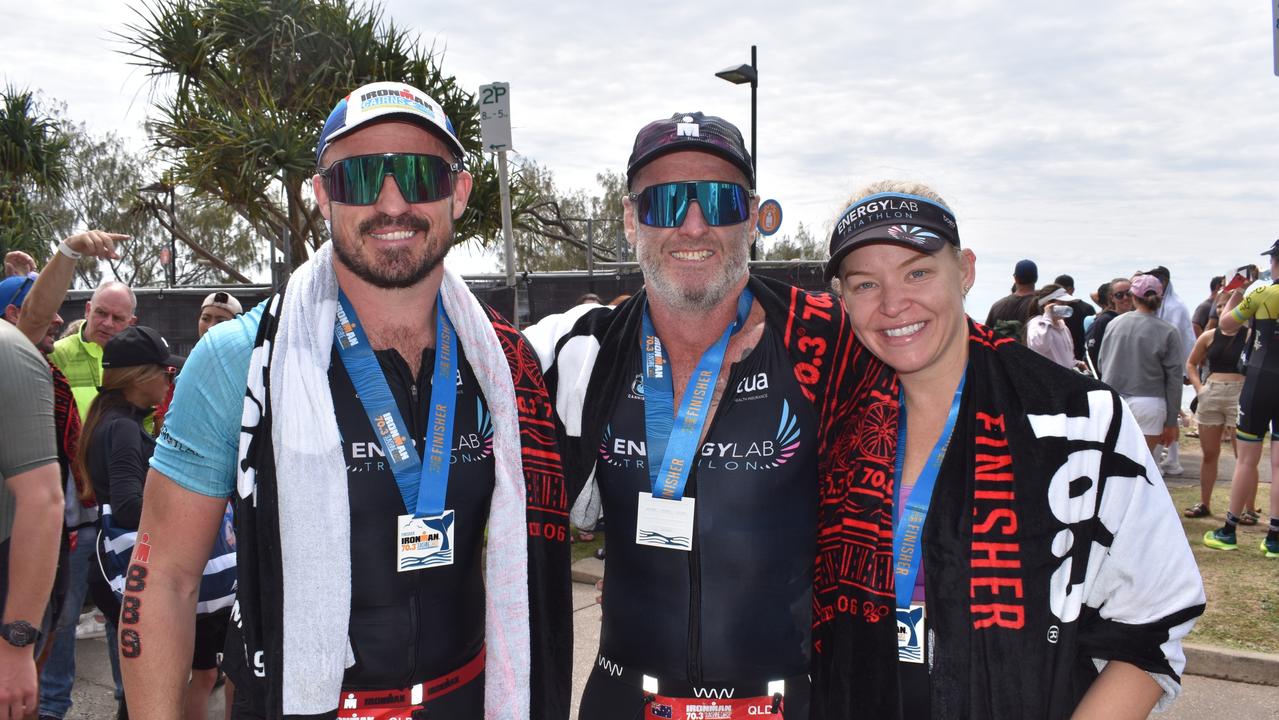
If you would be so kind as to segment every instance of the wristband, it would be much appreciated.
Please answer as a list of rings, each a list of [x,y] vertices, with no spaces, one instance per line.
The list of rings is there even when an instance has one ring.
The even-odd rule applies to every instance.
[[[73,260],[78,260],[82,257],[82,253],[78,252],[71,248],[65,240],[63,240],[58,247],[58,252]]]

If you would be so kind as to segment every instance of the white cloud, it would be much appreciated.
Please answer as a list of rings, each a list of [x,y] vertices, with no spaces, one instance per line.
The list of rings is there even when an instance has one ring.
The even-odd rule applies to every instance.
[[[1263,3],[1230,0],[1209,4],[1184,0],[1088,0],[1050,4],[1000,0],[806,3],[652,2],[643,4],[474,2],[450,4],[392,0],[385,14],[445,52],[443,66],[469,88],[500,79],[512,83],[515,148],[555,172],[561,187],[591,187],[597,171],[623,169],[635,131],[647,121],[678,111],[699,110],[733,119],[749,138],[750,90],[714,78],[715,70],[748,61],[750,44],[759,45],[759,161],[761,194],[783,202],[786,233],[802,221],[820,233],[858,185],[885,176],[918,178],[933,185],[954,205],[965,241],[979,251],[981,279],[971,305],[978,315],[1005,290],[1013,261],[1035,257],[1045,278],[1070,271],[1083,287],[1163,261],[1189,301],[1202,294],[1210,275],[1250,260],[1279,234],[1273,223],[1279,158],[1273,127],[1279,112],[1279,78],[1273,77],[1270,20]],[[12,8],[0,59],[4,81],[38,88],[67,103],[72,117],[137,138],[147,99],[145,78],[122,57],[112,35],[134,18],[124,3],[51,0]]]

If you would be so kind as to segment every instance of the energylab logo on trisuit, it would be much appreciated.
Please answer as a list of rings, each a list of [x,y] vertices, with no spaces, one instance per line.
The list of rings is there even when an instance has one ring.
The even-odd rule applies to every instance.
[[[476,429],[472,432],[460,432],[456,439],[457,444],[453,449],[451,456],[451,464],[479,462],[493,456],[493,428],[491,415],[485,408],[482,401],[477,397],[476,402]]]
[[[783,402],[775,430],[766,438],[726,442],[707,440],[700,448],[697,467],[701,469],[734,471],[739,470],[755,471],[775,469],[789,462],[796,454],[801,444],[801,431],[797,415],[789,408],[788,402]],[[606,428],[598,451],[600,460],[612,467],[634,469],[646,469],[647,451],[645,439],[616,436],[611,425]]]

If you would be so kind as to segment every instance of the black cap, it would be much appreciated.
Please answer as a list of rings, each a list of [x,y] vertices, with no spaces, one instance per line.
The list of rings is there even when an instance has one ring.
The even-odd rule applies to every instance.
[[[1032,284],[1038,281],[1038,269],[1036,264],[1032,260],[1024,259],[1016,263],[1014,271],[1014,278],[1017,282],[1025,284]]]
[[[736,126],[719,117],[705,115],[701,112],[675,113],[670,118],[649,123],[637,134],[627,168],[626,176],[628,189],[637,172],[645,165],[661,156],[672,152],[688,150],[706,152],[720,156],[740,169],[748,179],[751,191],[755,188],[755,177],[751,157],[745,146],[742,135]]]
[[[1269,249],[1261,253],[1261,255],[1266,256],[1275,256],[1279,255],[1279,239],[1276,239],[1272,245]]]
[[[131,326],[114,336],[103,348],[102,363],[103,368],[121,368],[148,365],[172,366],[181,368],[186,358],[182,356],[171,353],[167,342],[155,329],[144,326]]]
[[[847,208],[835,223],[829,246],[829,254],[824,277],[829,280],[837,275],[843,258],[859,246],[877,243],[892,243],[929,254],[937,252],[949,245],[960,247],[956,221],[949,209],[928,198],[904,193],[884,192],[861,198]]]

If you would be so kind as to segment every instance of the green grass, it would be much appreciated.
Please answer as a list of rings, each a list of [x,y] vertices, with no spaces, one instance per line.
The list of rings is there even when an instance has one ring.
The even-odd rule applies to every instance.
[[[604,537],[603,531],[598,531],[594,533],[595,539],[588,542],[584,542],[579,539],[571,545],[573,562],[589,557],[594,557],[597,549],[603,547]],[[577,537],[579,532],[576,527],[569,526],[574,537]]]
[[[1258,547],[1265,535],[1268,519],[1265,512],[1257,525],[1238,527],[1238,550],[1220,551],[1203,546],[1202,537],[1206,531],[1220,527],[1229,503],[1229,485],[1215,487],[1211,505],[1215,515],[1196,519],[1182,518],[1182,523],[1202,575],[1208,600],[1205,611],[1187,640],[1193,643],[1268,653],[1279,653],[1279,559],[1266,559]],[[1173,487],[1170,491],[1178,512],[1199,501],[1199,487]],[[1263,510],[1268,504],[1269,483],[1262,483],[1257,496]]]

